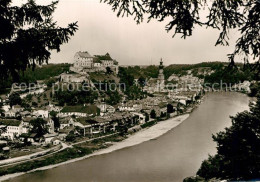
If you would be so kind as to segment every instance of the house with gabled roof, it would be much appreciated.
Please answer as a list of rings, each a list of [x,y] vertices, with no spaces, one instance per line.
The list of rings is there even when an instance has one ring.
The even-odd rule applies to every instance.
[[[73,118],[69,116],[70,117],[64,117],[59,119],[60,127],[60,129],[64,129],[65,127],[74,126],[75,120],[74,118],[73,120]]]
[[[74,116],[81,117],[87,117],[89,115],[99,115],[100,110],[99,109],[98,107],[94,105],[88,106],[82,106],[78,105],[80,106],[65,106],[58,115],[60,117]]]
[[[87,51],[81,52],[82,51],[78,52],[74,55],[74,61],[75,61],[73,65],[75,66],[73,67],[77,67],[82,68],[82,67],[91,68],[93,67],[93,61],[94,57],[90,55]]]
[[[74,57],[74,63],[72,67],[70,67],[70,70],[77,73],[96,72],[102,71],[105,72],[107,67],[109,67],[113,72],[117,74],[118,72],[118,63],[116,60],[112,59],[109,53],[107,53],[104,55],[97,55],[93,56],[88,53],[90,52],[85,51],[83,52],[79,51],[81,52],[77,52]]]
[[[11,140],[12,140],[16,137],[20,136],[21,134],[25,132],[25,130],[23,130],[23,121],[18,120],[14,119],[0,119],[0,129],[1,127],[3,132],[4,131],[1,135],[2,137],[7,138]]]
[[[6,118],[15,118],[17,113],[16,110],[12,109],[9,110],[4,113],[4,114]]]

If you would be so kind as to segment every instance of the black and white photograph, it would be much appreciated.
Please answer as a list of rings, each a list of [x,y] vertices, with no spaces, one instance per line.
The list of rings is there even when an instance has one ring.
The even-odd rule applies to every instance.
[[[0,181],[11,182],[247,182],[260,182],[260,0],[0,0]]]

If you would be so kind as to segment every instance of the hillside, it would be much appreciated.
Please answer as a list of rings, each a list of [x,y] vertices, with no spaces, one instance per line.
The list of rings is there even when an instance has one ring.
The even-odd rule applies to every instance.
[[[31,83],[33,83],[37,81],[38,80],[47,80],[51,78],[52,77],[57,76],[66,71],[69,71],[70,64],[64,63],[60,64],[51,64],[40,66],[42,67],[37,66],[34,71],[30,68],[28,68],[25,72],[21,72],[20,75],[20,82]],[[12,84],[12,80],[10,76],[8,79],[0,81],[0,94],[3,94],[9,92],[6,88],[10,88]]]
[[[45,65],[41,67],[35,67],[37,68],[33,71],[32,69],[28,69],[23,73],[25,74],[21,74],[21,81],[23,81],[28,82],[26,81],[32,82],[38,80],[45,80],[50,78],[51,77],[57,76],[64,72],[69,71],[69,67],[72,65],[65,63],[61,63],[63,64],[51,64]]]
[[[183,75],[187,74],[187,71],[190,70],[198,70],[198,71],[205,68],[205,69],[209,69],[214,70],[221,68],[228,65],[230,63],[226,62],[201,62],[203,63],[193,64],[174,64],[167,66],[165,66],[164,71],[165,79],[166,79],[172,75],[172,74]],[[124,66],[120,68],[123,69],[129,74],[133,76],[137,79],[141,77],[148,78],[152,77],[153,78],[157,78],[159,69],[158,66],[159,65],[152,65],[148,66]]]
[[[226,62],[201,62],[203,63],[193,64],[173,64],[166,67],[165,66],[164,73],[166,79],[173,74],[176,74],[185,75],[188,70],[193,70],[206,69],[216,70],[220,68],[228,65],[230,63]]]

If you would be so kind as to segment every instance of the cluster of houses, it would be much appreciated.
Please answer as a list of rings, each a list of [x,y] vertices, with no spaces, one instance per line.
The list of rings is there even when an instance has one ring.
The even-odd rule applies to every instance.
[[[172,92],[195,91],[199,92],[203,88],[202,85],[204,83],[204,79],[200,79],[192,74],[192,72],[190,69],[187,73],[187,75],[180,76],[175,74],[172,74],[166,81],[165,79],[163,71],[164,65],[163,67],[163,62],[162,60],[160,61],[158,78],[150,78],[147,82],[143,89],[145,91],[152,94],[157,93],[165,93]]]
[[[45,122],[49,133],[54,133],[54,122],[51,118],[49,113],[53,110],[58,110],[56,109],[52,109],[52,105],[50,105],[43,109],[37,108],[39,109],[35,108],[34,109],[30,111],[26,111],[24,108],[19,105],[15,105],[9,108],[8,105],[3,105],[8,107],[3,107],[3,112],[0,120],[1,136],[1,137],[6,139],[13,140],[18,139],[21,135],[25,134],[29,134],[32,127],[30,123],[31,121],[36,119],[38,118],[42,118]]]
[[[52,141],[57,141],[57,139],[63,140],[75,127],[79,128],[84,136],[91,136],[94,134],[112,131],[118,131],[120,125],[124,124],[128,127],[132,127],[136,124],[141,124],[145,123],[145,113],[151,113],[152,110],[155,110],[157,116],[167,112],[167,104],[171,104],[175,114],[183,110],[188,104],[196,100],[196,96],[200,93],[196,92],[186,92],[186,96],[182,93],[171,95],[172,94],[164,95],[164,94],[153,97],[148,97],[144,99],[125,102],[119,104],[115,106],[109,105],[104,102],[96,105],[72,106],[66,106],[62,107],[51,104],[48,105],[43,108],[35,108],[31,111],[26,111],[19,105],[15,105],[11,107],[4,112],[4,116],[0,121],[1,137],[13,140],[17,139],[25,134],[30,134],[29,141],[36,143],[40,141],[35,133],[30,133],[30,127],[31,129],[30,121],[37,118],[41,118],[46,121],[48,132],[41,141],[47,143]],[[56,112],[60,122],[59,128],[54,128],[54,122],[52,119],[50,114],[52,111]],[[20,117],[18,121],[18,116]]]
[[[13,83],[11,89],[10,94],[15,93],[13,92],[19,93],[21,98],[23,99],[24,98],[29,94],[40,94],[44,92],[47,87],[47,85],[41,81],[37,81],[37,83],[31,83],[28,85],[24,84],[23,86],[23,84],[19,84]]]
[[[136,124],[141,124],[145,123],[147,114],[149,115],[153,109],[157,116],[167,113],[167,105],[172,105],[173,114],[176,115],[184,110],[186,106],[196,100],[201,91],[200,87],[195,91],[180,91],[172,93],[165,89],[165,82],[163,72],[163,63],[161,60],[160,65],[160,70],[158,78],[156,81],[160,87],[152,91],[155,97],[147,97],[141,100],[138,100],[123,102],[114,106],[106,104],[105,102],[100,102],[95,105],[73,106],[67,106],[61,107],[50,104],[41,108],[33,108],[30,111],[26,110],[19,105],[9,106],[8,97],[1,100],[3,104],[4,115],[0,121],[1,137],[6,138],[11,140],[15,140],[28,134],[28,140],[34,143],[44,142],[46,143],[59,140],[64,140],[68,134],[76,128],[79,129],[80,133],[85,136],[92,136],[93,134],[117,131],[121,125],[127,125],[128,128],[132,127]],[[99,70],[95,68],[103,68],[108,67],[115,68],[116,72],[118,66],[116,61],[111,58],[109,54],[102,56],[92,56],[87,52],[77,52],[75,56],[75,62],[71,69],[77,73],[64,73],[60,75],[60,82],[71,83],[80,83],[90,81],[84,72],[85,71],[91,69],[97,71]],[[44,135],[43,139],[37,138],[37,133],[30,133],[32,126],[29,122],[37,118],[41,118],[46,121],[46,126],[48,129],[48,134]],[[190,75],[179,77],[173,75],[169,78],[180,83],[186,82],[190,84],[201,83],[199,79]],[[59,119],[59,126],[55,128],[55,125],[50,113],[54,111]],[[40,86],[36,89],[44,89],[44,86]],[[11,90],[17,90],[15,87]],[[24,92],[20,94],[28,94]],[[167,94],[159,94],[163,92]]]
[[[194,76],[191,73],[183,76],[179,76],[175,74],[173,74],[166,80],[171,83],[176,83],[175,85],[174,92],[179,91],[200,91],[203,87],[204,79],[199,79],[198,77]]]
[[[120,130],[121,124],[129,128],[130,128],[137,124],[143,124],[145,116],[139,113],[121,112],[116,112],[116,108],[112,106],[103,103],[99,105],[81,106],[69,106],[61,107],[50,104],[44,108],[40,109],[36,109],[36,108],[31,111],[26,111],[19,105],[15,105],[10,108],[4,112],[0,120],[0,124],[1,138],[14,141],[23,141],[26,135],[28,141],[35,145],[42,144],[46,144],[50,143],[57,144],[58,141],[65,140],[66,136],[71,132],[75,132],[75,128],[77,128],[77,134],[80,134],[84,136],[91,137],[95,134],[110,132],[115,132]],[[31,121],[38,118],[42,118],[45,122],[45,126],[49,132],[42,137],[38,137],[37,133],[32,133],[31,130],[32,128]],[[54,122],[51,116],[52,111],[56,112],[59,119],[59,124],[58,128],[55,128]]]
[[[98,101],[95,105],[71,106],[66,106],[62,107],[51,104],[38,108],[32,108],[29,112],[19,105],[9,106],[8,97],[2,97],[0,101],[3,105],[2,109],[4,110],[3,115],[0,120],[0,132],[2,138],[13,140],[23,140],[27,134],[27,140],[35,144],[44,143],[57,143],[61,140],[65,140],[68,135],[72,132],[84,136],[91,137],[96,134],[119,131],[121,127],[132,128],[139,124],[144,124],[147,120],[147,116],[154,110],[157,117],[167,113],[170,105],[171,107],[171,115],[176,115],[184,111],[187,106],[197,100],[202,91],[202,80],[194,76],[190,73],[184,76],[171,75],[166,82],[163,73],[163,63],[161,59],[159,69],[159,75],[157,79],[150,79],[143,89],[148,92],[153,93],[153,97],[147,97],[141,100],[134,100],[123,102],[113,106],[106,103]],[[118,64],[109,54],[92,56],[87,52],[77,52],[74,57],[74,64],[70,69],[71,73],[64,73],[60,75],[59,83],[88,83],[94,87],[88,75],[89,72],[104,71],[108,68],[116,74],[118,71]],[[31,132],[32,126],[31,121],[41,117],[45,122],[46,127],[49,132],[39,139],[36,133]],[[181,85],[185,84],[185,91],[181,87],[173,91],[166,89],[166,83],[174,81]],[[42,93],[45,87],[43,84],[37,87],[35,94]],[[54,117],[51,115],[52,111],[56,113],[59,120],[59,125],[55,124]],[[20,96],[24,96],[27,92],[21,93],[19,89]],[[11,91],[18,91],[15,87]],[[154,87],[155,83],[158,87]],[[195,88],[193,91],[191,88]]]

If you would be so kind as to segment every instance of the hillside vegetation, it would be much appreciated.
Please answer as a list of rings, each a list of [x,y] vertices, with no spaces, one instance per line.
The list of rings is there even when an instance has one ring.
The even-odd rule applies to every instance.
[[[34,83],[38,80],[47,80],[51,78],[59,75],[64,72],[69,71],[70,64],[63,63],[61,64],[52,64],[44,65],[41,67],[36,67],[34,71],[30,68],[29,68],[24,72],[20,72],[20,82],[30,83]],[[0,94],[6,93],[6,88],[10,88],[12,84],[12,80],[10,76],[9,79],[3,80],[0,81]]]
[[[51,77],[57,76],[64,72],[69,71],[70,64],[50,64],[40,67],[35,67],[37,68],[33,71],[32,69],[28,69],[23,73],[25,74],[21,74],[21,81],[26,82],[34,82],[38,80],[45,80],[50,78]]]
[[[188,70],[191,70],[193,75],[201,78],[205,78],[205,82],[212,83],[222,80],[227,83],[236,83],[240,81],[257,79],[248,69],[244,70],[242,69],[243,65],[241,64],[236,64],[240,69],[227,72],[224,68],[228,66],[229,62],[202,62],[204,63],[192,64],[174,64],[167,66],[165,66],[164,71],[165,79],[168,79],[173,73],[180,76],[188,74]],[[126,82],[131,82],[135,79],[139,79],[144,80],[147,78],[158,78],[159,69],[158,65],[151,65],[146,67],[136,66],[120,67],[118,76],[108,74],[94,73],[89,74],[92,81],[103,81],[101,82],[114,80],[117,84],[120,80]],[[61,73],[69,71],[70,64],[62,63],[64,64],[53,64],[45,65],[41,67],[37,67],[34,71],[29,67],[24,73],[20,73],[21,77],[20,82],[30,83],[34,83],[38,80],[42,80],[54,82],[50,78],[60,75]],[[5,88],[10,88],[12,83],[11,77],[10,79],[0,81],[0,94],[5,92]],[[199,73],[205,70],[212,70],[215,72],[208,76],[200,75]],[[126,74],[128,76],[122,76]]]

